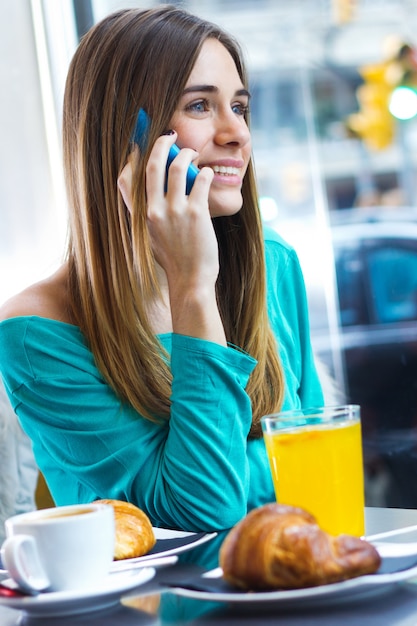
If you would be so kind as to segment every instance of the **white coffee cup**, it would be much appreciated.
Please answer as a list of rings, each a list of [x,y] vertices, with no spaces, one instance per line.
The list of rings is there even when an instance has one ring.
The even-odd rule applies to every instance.
[[[62,591],[82,589],[95,586],[101,582],[109,572],[114,557],[115,532],[114,509],[110,505],[93,503],[58,507],[21,514],[7,519],[5,523],[6,539],[1,548],[1,559],[11,578],[25,591],[32,593],[43,591]]]

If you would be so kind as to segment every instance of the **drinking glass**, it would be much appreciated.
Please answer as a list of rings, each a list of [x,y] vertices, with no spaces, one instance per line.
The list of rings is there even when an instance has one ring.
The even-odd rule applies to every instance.
[[[364,535],[364,484],[360,410],[358,404],[291,410],[265,416],[261,420],[264,438],[272,475],[276,497],[278,502],[303,508],[314,515],[320,527],[331,535],[348,534],[358,536]]]

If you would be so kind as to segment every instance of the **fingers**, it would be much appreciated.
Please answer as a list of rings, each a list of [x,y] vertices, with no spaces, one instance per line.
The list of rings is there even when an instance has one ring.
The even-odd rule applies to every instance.
[[[170,148],[175,142],[177,135],[174,131],[171,135],[163,135],[157,139],[153,148],[146,167],[146,188],[149,205],[160,202],[165,195],[172,200],[178,200],[186,194],[186,177],[187,169],[192,161],[196,160],[198,153],[190,148],[181,149],[179,153],[171,163],[168,172],[168,185],[166,181],[167,176],[166,165]],[[137,145],[130,155],[117,181],[118,187],[128,210],[132,213],[132,191],[134,164],[134,160],[140,158]],[[204,167],[197,176],[189,197],[197,199],[198,195],[207,201],[209,190],[214,174],[211,168]]]
[[[160,136],[155,143],[148,162],[146,171],[147,183],[147,192],[149,201],[158,200],[161,196],[167,194],[171,199],[186,195],[186,182],[187,170],[190,164],[198,158],[198,153],[190,148],[184,148],[180,150],[178,154],[171,162],[168,171],[168,177],[166,166],[170,149],[175,142],[177,135],[174,130],[172,134]],[[210,167],[204,169],[208,169],[200,181],[200,173],[196,178],[200,183],[196,186],[200,193],[207,192],[213,177]]]
[[[175,150],[169,157],[168,181],[165,185],[166,191],[172,193],[177,191],[181,195],[188,194],[187,187],[187,183],[188,169],[193,161],[198,157],[198,153],[192,149],[186,148],[179,150],[177,146],[174,146]]]
[[[203,167],[200,171],[195,180],[193,187],[191,191],[190,196],[192,196],[203,193],[205,194],[205,197],[208,197],[208,193],[214,176],[214,171],[209,167]]]
[[[177,136],[175,132],[171,135],[163,135],[157,139],[151,152],[146,169],[146,184],[148,200],[152,203],[154,201],[159,200],[164,191],[164,185],[166,173],[166,164],[170,148],[174,143]]]

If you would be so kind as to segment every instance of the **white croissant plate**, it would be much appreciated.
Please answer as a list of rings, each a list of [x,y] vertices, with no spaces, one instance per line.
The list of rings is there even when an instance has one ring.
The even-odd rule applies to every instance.
[[[178,554],[192,549],[212,539],[217,536],[217,532],[209,533],[202,532],[198,533],[175,530],[154,527],[153,529],[156,539],[156,544],[152,550],[143,556],[120,560],[114,562],[111,571],[115,571],[127,569],[130,565],[134,565],[142,564],[152,566],[152,560],[161,557],[165,557]]]
[[[406,580],[417,577],[417,564],[411,568],[393,573],[367,575],[337,583],[302,589],[258,592],[250,592],[234,591],[230,588],[222,587],[222,570],[218,568],[205,573],[196,583],[197,587],[201,583],[201,589],[191,588],[193,581],[186,581],[184,586],[172,587],[169,591],[177,595],[206,601],[221,602],[248,607],[252,605],[258,609],[276,606],[288,608],[307,607],[322,604],[330,605],[356,599],[360,599],[383,593],[390,587]],[[204,579],[207,584],[208,590],[204,590]],[[216,588],[216,579],[218,583],[218,592]],[[190,584],[189,589],[185,585]]]

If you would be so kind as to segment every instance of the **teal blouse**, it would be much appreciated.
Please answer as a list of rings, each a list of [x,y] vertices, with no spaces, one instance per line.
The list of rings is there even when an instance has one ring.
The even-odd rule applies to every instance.
[[[208,531],[230,528],[250,510],[275,498],[263,440],[247,438],[251,423],[251,404],[245,389],[256,360],[241,350],[178,334],[161,334],[158,339],[170,355],[173,379],[170,420],[161,425],[153,423],[139,415],[131,406],[121,403],[98,370],[84,338],[78,327],[49,319],[29,316],[7,319],[0,324],[0,369],[10,400],[23,428],[31,439],[36,460],[57,505],[90,501],[100,498],[112,498],[131,501],[148,513],[153,525],[196,531]],[[274,231],[268,231],[265,235],[269,316],[278,344],[286,379],[284,408],[322,405],[323,398],[312,355],[304,281],[296,254]]]

